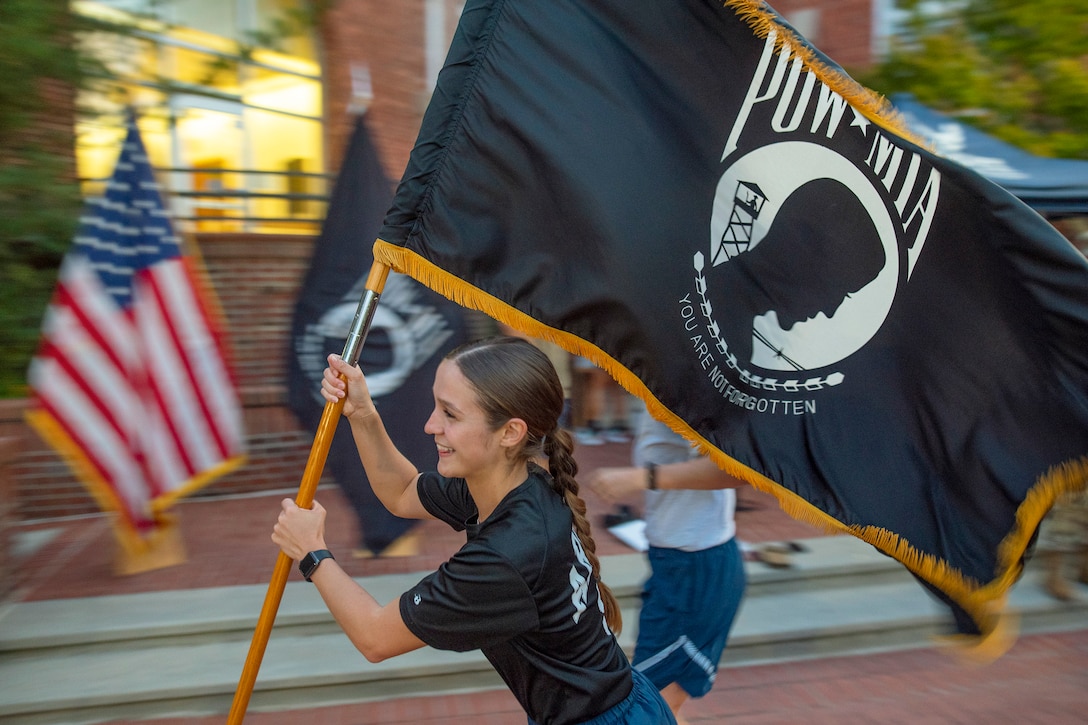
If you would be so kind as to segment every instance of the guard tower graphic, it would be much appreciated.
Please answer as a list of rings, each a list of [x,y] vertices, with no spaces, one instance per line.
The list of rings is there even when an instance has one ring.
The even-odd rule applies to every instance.
[[[718,247],[713,256],[712,266],[716,266],[748,250],[751,244],[754,224],[767,198],[758,185],[752,182],[738,181],[734,196],[733,206],[728,223],[723,233]]]

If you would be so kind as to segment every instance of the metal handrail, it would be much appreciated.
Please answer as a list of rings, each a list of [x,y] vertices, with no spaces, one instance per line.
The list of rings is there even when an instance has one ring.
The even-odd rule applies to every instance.
[[[251,174],[308,177],[327,179],[333,179],[332,175],[320,172],[286,171],[255,169],[218,168],[196,167],[154,167],[154,171],[158,173],[189,172],[235,174]]]
[[[328,201],[328,195],[322,194],[252,192],[243,190],[225,189],[221,190],[191,191],[168,191],[170,196],[182,198],[202,198],[206,197],[223,198],[280,199],[293,200],[307,200]]]
[[[155,172],[164,190],[174,220],[190,227],[192,231],[290,232],[309,233],[318,231],[324,218],[334,177],[327,173],[250,169],[155,167]],[[195,189],[194,176],[198,174],[227,177],[234,175],[245,177],[283,177],[283,186],[289,186],[292,180],[299,180],[308,186],[321,183],[320,191],[280,191],[250,188],[251,184],[243,180],[242,188],[217,188]],[[89,183],[105,183],[109,179],[83,179]]]

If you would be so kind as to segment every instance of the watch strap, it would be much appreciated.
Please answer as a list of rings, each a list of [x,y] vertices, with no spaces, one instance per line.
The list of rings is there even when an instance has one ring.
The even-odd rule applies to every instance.
[[[298,567],[300,571],[307,581],[312,581],[311,577],[318,567],[321,562],[325,559],[334,559],[332,552],[326,549],[323,549],[310,552],[300,560]]]

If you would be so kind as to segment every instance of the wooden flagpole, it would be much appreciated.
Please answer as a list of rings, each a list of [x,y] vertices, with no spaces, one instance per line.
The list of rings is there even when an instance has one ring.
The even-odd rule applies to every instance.
[[[239,725],[244,717],[290,571],[292,560],[281,551],[278,556],[228,718],[228,725]],[[344,404],[344,398],[335,403],[327,402],[319,423],[295,501],[300,508],[311,508],[314,496]],[[356,364],[375,312],[377,303],[390,271],[389,266],[376,261],[372,264],[366,283],[366,289],[361,299],[344,347],[342,358],[352,364]]]

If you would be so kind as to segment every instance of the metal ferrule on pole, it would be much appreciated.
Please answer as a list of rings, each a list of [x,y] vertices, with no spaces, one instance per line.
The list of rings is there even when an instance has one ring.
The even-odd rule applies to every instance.
[[[372,323],[380,296],[380,292],[367,289],[360,301],[356,313],[347,335],[341,358],[353,366],[357,363],[367,334]]]

